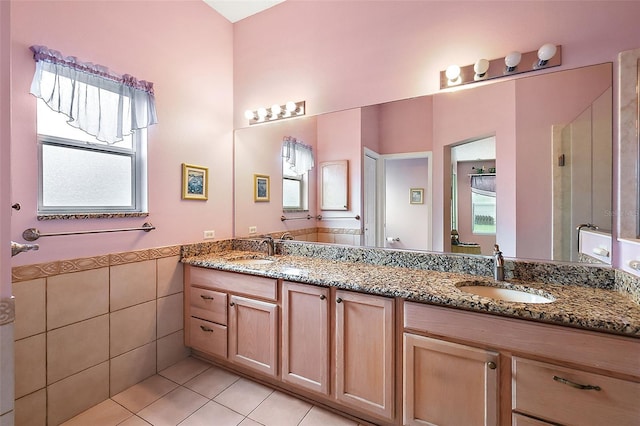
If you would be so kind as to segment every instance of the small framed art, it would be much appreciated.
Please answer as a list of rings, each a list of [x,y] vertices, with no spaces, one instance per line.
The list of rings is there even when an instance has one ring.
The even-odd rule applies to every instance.
[[[194,165],[182,163],[182,199],[207,200],[208,198],[208,168]]]
[[[268,202],[270,199],[270,178],[266,175],[254,174],[254,202]]]
[[[424,204],[424,188],[411,188],[410,191],[410,204]]]

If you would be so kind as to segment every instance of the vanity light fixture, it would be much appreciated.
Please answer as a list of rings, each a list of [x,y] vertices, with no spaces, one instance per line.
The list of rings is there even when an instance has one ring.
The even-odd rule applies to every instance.
[[[461,70],[459,66],[454,64],[455,65],[451,65],[446,69],[445,73],[447,78],[447,85],[449,86],[453,86],[461,83],[460,74]]]
[[[274,104],[269,108],[261,107],[255,110],[246,110],[244,114],[245,118],[248,120],[250,125],[276,121],[282,119],[296,117],[305,115],[305,101],[296,102],[290,101],[283,105]]]
[[[488,60],[483,58],[478,60],[473,64],[460,67],[456,65],[449,66],[446,70],[440,72],[440,88],[444,89],[476,82],[483,81],[559,66],[562,64],[562,46],[546,43],[539,50],[522,53],[518,51],[511,52],[503,58]]]
[[[514,51],[510,53],[505,57],[505,73],[512,73],[514,72],[521,61],[522,55],[519,51]]]
[[[557,48],[554,44],[548,43],[542,46],[538,51],[537,56],[538,54],[538,61],[534,66],[535,70],[546,66],[549,60],[553,58],[556,54]]]
[[[478,59],[474,65],[474,73],[475,71],[474,80],[476,81],[485,79],[487,76],[487,72],[489,69],[490,63],[488,60],[484,59]]]

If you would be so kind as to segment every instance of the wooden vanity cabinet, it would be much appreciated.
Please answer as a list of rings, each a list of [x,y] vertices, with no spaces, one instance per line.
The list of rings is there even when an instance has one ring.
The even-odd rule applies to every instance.
[[[277,376],[278,332],[278,308],[277,304],[231,295],[229,306],[229,324],[228,329],[229,337],[228,356],[230,361],[243,365],[271,376]]]
[[[189,293],[189,298],[185,298],[185,344],[195,350],[241,365],[270,376],[278,376],[278,323],[277,280],[268,278],[185,265],[185,291]]]
[[[640,416],[640,339],[537,323],[409,302],[404,302],[405,351],[404,376],[405,425],[444,424],[491,424],[528,426],[550,424],[577,425],[639,425]],[[456,421],[458,415],[480,413],[479,404],[470,402],[484,392],[499,396],[494,404],[486,404],[486,417],[482,421],[463,418]],[[449,406],[447,417],[431,418],[431,411],[446,403],[447,398],[459,402],[457,412],[455,406]],[[494,361],[496,369],[485,369],[485,381],[480,380],[483,361],[487,367]]]
[[[404,333],[404,425],[480,425],[491,426],[497,424],[499,415],[499,353],[408,333]]]
[[[395,375],[394,300],[389,298],[337,290],[336,294],[335,307],[335,339],[336,343],[335,388],[336,398],[343,403],[390,420],[394,418],[395,384]]]
[[[284,281],[281,288],[282,300],[282,339],[281,368],[283,381],[323,395],[328,395],[330,391],[329,383],[330,361],[330,329],[329,306],[330,288],[321,287]]]

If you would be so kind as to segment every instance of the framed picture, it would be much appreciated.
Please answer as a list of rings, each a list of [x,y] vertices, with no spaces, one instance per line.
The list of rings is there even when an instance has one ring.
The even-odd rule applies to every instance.
[[[270,199],[270,180],[269,176],[265,175],[254,174],[254,202],[268,202]]]
[[[410,191],[410,204],[424,204],[424,188],[411,188]]]
[[[182,199],[207,200],[208,198],[208,168],[182,163]]]

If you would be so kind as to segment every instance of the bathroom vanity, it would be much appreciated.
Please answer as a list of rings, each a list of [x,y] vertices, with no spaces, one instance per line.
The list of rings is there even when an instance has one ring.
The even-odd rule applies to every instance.
[[[485,277],[491,258],[475,258],[351,248],[326,248],[321,245],[286,243],[279,252],[292,248],[285,256],[264,256],[258,252],[204,248],[182,250],[185,271],[185,307],[185,340],[194,355],[366,422],[388,425],[462,424],[485,425],[604,424],[633,425],[640,416],[640,306],[625,292],[582,282],[582,286],[510,279],[507,285]],[[460,286],[472,283],[480,286],[517,289],[529,294],[547,297],[550,303],[508,302],[461,291]],[[596,278],[601,269],[586,267],[584,273]],[[440,271],[427,269],[432,261],[443,263]],[[508,262],[509,276],[519,267]],[[377,265],[369,262],[369,255],[377,258]]]

